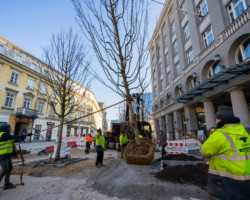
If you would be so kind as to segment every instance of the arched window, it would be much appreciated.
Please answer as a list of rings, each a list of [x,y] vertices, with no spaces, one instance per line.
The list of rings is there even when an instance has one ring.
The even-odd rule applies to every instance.
[[[214,63],[216,64],[210,66],[208,69],[207,79],[208,78],[209,78],[213,76],[221,71],[221,67],[218,63]]]
[[[247,39],[239,46],[236,57],[238,63],[240,63],[250,58],[250,38]]]

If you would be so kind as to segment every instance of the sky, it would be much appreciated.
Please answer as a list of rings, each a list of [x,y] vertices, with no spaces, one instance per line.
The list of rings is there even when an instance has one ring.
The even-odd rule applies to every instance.
[[[37,58],[41,60],[43,51],[42,48],[49,45],[53,33],[59,33],[61,30],[68,31],[71,26],[74,32],[79,32],[82,37],[79,26],[76,22],[75,17],[75,12],[72,4],[70,0],[0,0],[0,5],[1,9],[0,16],[0,35]],[[96,80],[93,80],[90,90],[93,91],[97,99],[97,101],[104,102],[107,107],[121,101],[121,97],[105,86]],[[151,38],[158,18],[163,5],[150,1],[149,8],[149,37]],[[106,110],[108,111],[108,120],[113,120],[118,119],[118,106]],[[94,59],[93,63],[98,66],[98,64]],[[151,92],[151,87],[149,89]]]

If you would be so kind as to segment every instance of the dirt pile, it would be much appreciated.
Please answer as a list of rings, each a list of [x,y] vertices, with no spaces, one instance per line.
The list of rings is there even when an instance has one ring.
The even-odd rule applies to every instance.
[[[206,187],[207,185],[208,166],[207,166],[204,168],[202,164],[198,164],[200,165],[190,165],[180,166],[168,167],[163,170],[159,172],[155,175],[158,179],[159,178],[172,181],[174,182],[183,183],[190,183],[198,186],[202,188]]]
[[[173,155],[170,154],[160,159],[161,160],[177,160],[190,161],[194,161],[201,160],[195,157],[183,154]]]

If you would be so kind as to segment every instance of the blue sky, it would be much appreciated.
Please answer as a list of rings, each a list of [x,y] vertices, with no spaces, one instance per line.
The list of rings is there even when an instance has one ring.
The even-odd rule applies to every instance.
[[[80,29],[75,20],[75,14],[73,6],[70,0],[0,0],[0,5],[1,9],[0,16],[0,35],[41,60],[42,48],[48,46],[53,33],[58,33],[62,30],[67,31],[71,26],[74,32],[80,32]],[[119,96],[97,81],[93,81],[92,85],[90,89],[94,92],[98,101],[103,101],[107,107],[121,100]],[[161,11],[162,5],[150,1],[149,14],[150,12],[149,32],[151,37],[156,24],[156,20],[159,16]],[[118,108],[112,108],[108,110],[108,119],[112,120],[118,118]],[[93,63],[98,64],[94,60]]]

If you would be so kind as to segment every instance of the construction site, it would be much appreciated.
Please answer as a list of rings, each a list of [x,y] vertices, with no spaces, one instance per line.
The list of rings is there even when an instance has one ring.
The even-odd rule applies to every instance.
[[[112,150],[108,149],[104,154],[104,166],[98,169],[95,165],[96,153],[93,148],[88,155],[84,153],[84,142],[77,141],[76,147],[63,145],[61,152],[64,150],[65,158],[55,163],[50,163],[48,159],[50,153],[51,147],[56,146],[56,142],[24,143],[21,144],[24,161],[24,166],[19,159],[13,159],[13,170],[11,176],[11,182],[17,184],[20,182],[20,175],[22,175],[22,181],[25,185],[18,185],[15,189],[9,190],[0,190],[0,199],[66,199],[132,199],[174,199],[178,200],[185,199],[207,199],[208,197],[206,186],[207,170],[207,166],[203,166],[201,157],[184,154],[172,155],[162,158],[160,150],[156,140],[152,145],[154,148],[154,157],[151,163],[146,165],[128,164],[125,159],[120,158],[120,152],[116,150]],[[186,145],[188,141],[179,141],[179,146],[184,144],[183,148],[169,143],[169,150],[174,151],[189,151]],[[192,150],[189,152],[196,152]]]

